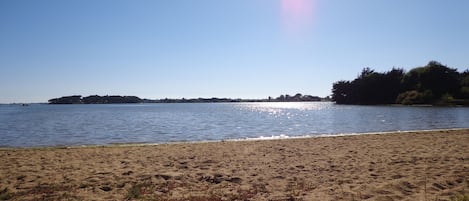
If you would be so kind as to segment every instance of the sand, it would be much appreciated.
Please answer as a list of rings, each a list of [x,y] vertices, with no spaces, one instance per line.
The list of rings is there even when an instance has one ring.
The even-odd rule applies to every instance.
[[[469,129],[461,130],[425,131],[404,133],[374,134],[351,136],[255,141],[194,143],[139,146],[120,146],[55,148],[0,149],[0,199],[23,200],[215,200],[430,200],[450,200],[461,194],[469,195]]]

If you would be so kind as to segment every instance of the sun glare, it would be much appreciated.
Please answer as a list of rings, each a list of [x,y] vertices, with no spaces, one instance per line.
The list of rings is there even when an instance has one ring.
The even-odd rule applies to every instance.
[[[285,28],[287,32],[296,34],[301,32],[305,30],[309,26],[313,20],[314,0],[281,0],[282,16],[282,20]]]

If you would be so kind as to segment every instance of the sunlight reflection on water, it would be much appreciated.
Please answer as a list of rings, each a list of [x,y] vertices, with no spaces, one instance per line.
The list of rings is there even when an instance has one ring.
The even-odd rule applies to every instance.
[[[326,109],[331,107],[331,103],[329,102],[316,102],[315,104],[311,104],[311,102],[263,102],[259,103],[246,103],[240,104],[237,106],[242,107],[250,108],[250,109],[264,112],[266,111],[270,111],[274,109],[286,109],[307,110],[317,110]]]
[[[316,102],[313,104],[310,102],[263,102],[259,103],[244,103],[236,105],[239,109],[243,110],[247,110],[251,112],[267,113],[270,115],[278,117],[281,116],[285,116],[290,119],[292,117],[298,114],[297,111],[304,111],[323,110],[328,109],[333,105],[329,102]],[[306,116],[309,114],[302,113]]]

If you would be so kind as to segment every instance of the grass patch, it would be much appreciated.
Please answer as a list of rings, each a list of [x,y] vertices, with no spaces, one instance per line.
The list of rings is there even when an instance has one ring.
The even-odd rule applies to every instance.
[[[458,195],[456,195],[451,197],[451,201],[469,201],[469,194],[460,195],[462,194]]]
[[[260,192],[266,192],[265,185],[256,185],[251,188],[247,189],[243,189],[239,188],[234,192],[229,193],[223,192],[219,192],[215,189],[208,189],[193,191],[198,193],[194,195],[194,194],[185,195],[182,197],[172,197],[173,195],[172,189],[173,190],[176,188],[185,185],[169,181],[161,184],[147,183],[135,183],[127,190],[127,194],[124,196],[124,200],[141,200],[164,201],[213,201],[236,200],[251,200]]]
[[[143,184],[136,184],[129,188],[126,196],[125,197],[126,200],[140,199],[142,196],[143,192]]]
[[[5,189],[1,190],[0,193],[0,200],[8,200],[12,198],[13,196],[6,187]]]
[[[74,195],[69,193],[72,187],[67,186],[47,185],[39,185],[28,190],[14,193],[10,192],[7,188],[0,190],[0,201],[14,199],[14,200],[21,199],[22,196],[33,196],[35,200],[62,200],[66,201],[77,200],[83,200],[83,199]]]
[[[163,201],[221,201],[223,200],[222,197],[215,195],[209,195],[205,196],[191,196],[187,198],[174,199],[162,200]]]
[[[33,195],[31,194],[38,195],[44,194],[48,195],[52,195],[57,192],[67,192],[71,190],[72,189],[70,186],[54,185],[42,184],[40,184],[27,191],[26,194],[28,194]]]

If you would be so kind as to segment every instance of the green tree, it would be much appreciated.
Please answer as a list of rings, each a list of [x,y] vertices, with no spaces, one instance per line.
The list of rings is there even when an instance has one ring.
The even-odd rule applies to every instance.
[[[451,99],[452,96],[460,94],[460,83],[459,74],[456,69],[449,68],[436,61],[430,61],[426,66],[422,67],[415,68],[410,71],[404,76],[403,81],[404,92],[409,91],[415,91],[421,94],[424,94],[425,100],[426,103],[430,103],[435,102],[442,100],[444,94],[446,100]]]
[[[352,88],[352,83],[349,81],[342,80],[342,81],[335,82],[333,85],[332,94],[332,100],[336,102],[338,104],[351,104],[353,103],[352,98],[352,92],[353,86]]]
[[[458,98],[469,99],[469,70],[459,74],[456,69],[450,68],[435,61],[430,61],[426,66],[414,68],[405,74],[404,69],[394,68],[390,71],[382,73],[376,72],[370,68],[364,68],[357,78],[352,81],[342,80],[334,83],[332,89],[332,100],[339,104],[363,104],[367,105],[376,104],[390,104],[394,103],[409,104],[452,104],[457,102],[465,104],[468,101],[459,100]]]

